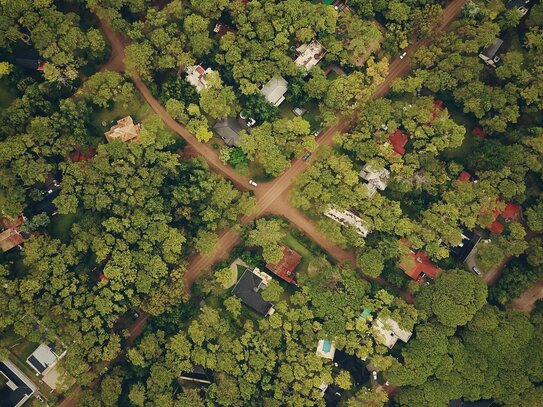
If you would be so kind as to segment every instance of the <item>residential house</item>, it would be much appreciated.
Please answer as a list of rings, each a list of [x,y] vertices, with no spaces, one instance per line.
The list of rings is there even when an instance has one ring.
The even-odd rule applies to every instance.
[[[401,328],[397,322],[391,318],[387,318],[384,322],[381,318],[377,318],[374,322],[373,327],[375,330],[375,337],[378,339],[386,346],[390,349],[395,345],[398,340],[400,340],[407,343],[412,335],[412,332]]]
[[[401,130],[397,129],[393,134],[388,137],[388,141],[392,147],[394,151],[394,154],[400,155],[402,156],[406,154],[405,146],[409,140],[407,135],[402,132]]]
[[[362,384],[368,380],[370,375],[368,370],[363,360],[355,356],[349,354],[342,350],[336,350],[333,361],[335,367],[338,367],[349,372],[353,381],[353,384],[358,385]]]
[[[364,221],[359,217],[353,213],[347,210],[343,211],[340,211],[332,207],[331,207],[323,214],[326,216],[343,225],[350,225],[354,227],[359,235],[366,237],[369,233],[369,229]]]
[[[21,407],[37,390],[37,386],[9,360],[0,361],[0,373],[3,377],[0,381],[0,406],[5,407]]]
[[[475,231],[464,228],[462,234],[462,242],[458,246],[451,248],[451,252],[459,261],[464,262],[469,256],[475,248],[481,239],[481,236]]]
[[[23,223],[25,219],[22,215],[13,220],[6,218],[0,218],[0,251],[6,252],[20,245],[24,242],[25,237],[23,232],[21,232],[20,227]]]
[[[495,68],[497,64],[500,60],[500,54],[503,53],[503,46],[504,42],[501,38],[496,38],[493,44],[489,45],[480,52],[479,56],[486,64]]]
[[[261,89],[260,92],[266,99],[269,103],[275,106],[279,106],[285,99],[284,95],[288,89],[288,83],[282,76],[271,78]]]
[[[502,222],[500,222],[500,218],[507,222],[518,219],[521,213],[521,207],[511,202],[508,202],[505,207],[502,211],[496,210],[492,210],[493,221],[488,228],[492,233],[500,234],[505,230],[504,226]]]
[[[213,127],[213,131],[224,141],[226,145],[231,146],[239,146],[241,138],[240,133],[243,129],[236,118],[232,117],[227,117],[216,122]]]
[[[316,355],[321,357],[327,359],[333,360],[336,350],[336,349],[332,340],[326,339],[322,339],[318,341],[318,343],[316,353]]]
[[[187,66],[185,70],[187,74],[186,79],[189,83],[195,87],[198,92],[210,86],[206,76],[213,72],[211,68],[204,69],[201,65],[196,65],[194,66]]]
[[[251,269],[247,268],[232,290],[232,294],[239,298],[243,303],[262,315],[265,316],[273,314],[275,310],[270,302],[264,300],[259,292],[261,289],[265,289],[268,284],[271,280],[271,277],[265,273],[261,272],[258,268]]]
[[[59,195],[61,191],[61,185],[56,179],[49,175],[45,183],[44,187],[42,189],[42,200],[38,202],[34,208],[32,208],[34,212],[32,213],[38,214],[44,212],[52,216],[56,215],[58,210],[53,202]]]
[[[281,260],[276,264],[266,264],[266,268],[285,281],[292,284],[292,283],[296,284],[295,280],[296,276],[295,270],[297,266],[300,262],[302,258],[302,256],[293,250],[283,245],[283,256]]]
[[[115,140],[120,140],[124,142],[132,142],[137,140],[141,128],[141,124],[135,124],[131,116],[127,116],[117,121],[117,124],[112,127],[109,131],[104,134],[108,142],[111,142]]]
[[[378,168],[369,163],[367,163],[359,173],[360,177],[367,181],[366,185],[368,190],[368,194],[370,197],[374,195],[378,189],[382,191],[386,189],[389,180],[390,172],[385,168]]]
[[[180,379],[187,381],[195,382],[200,383],[206,385],[211,384],[212,376],[210,371],[199,365],[194,365],[191,371],[187,372],[181,372]]]
[[[457,178],[458,181],[463,182],[468,182],[471,180],[472,176],[470,173],[464,170],[459,174],[459,175]]]
[[[57,353],[54,345],[42,343],[37,347],[31,355],[27,358],[27,362],[37,373],[37,375],[45,376],[56,365],[58,361],[66,355],[66,350],[62,351],[64,352]]]
[[[426,252],[420,251],[415,252],[410,249],[410,252],[403,257],[399,265],[399,266],[404,272],[407,275],[420,284],[424,283],[426,277],[433,279],[437,278],[442,269],[431,263]],[[407,246],[410,245],[404,240],[401,243]]]
[[[215,25],[213,31],[217,37],[221,38],[229,32],[235,34],[233,35],[237,34],[237,31],[229,25],[220,22]]]
[[[303,44],[296,48],[297,57],[295,60],[296,65],[304,68],[308,71],[316,65],[324,56],[326,52],[323,46],[317,40],[313,40],[310,44]]]
[[[13,64],[18,66],[22,68],[33,70],[43,71],[47,63],[41,59],[40,60],[39,54],[34,50],[22,50],[17,52],[13,58],[8,60],[8,62],[12,62]]]
[[[528,13],[531,1],[532,0],[510,0],[506,2],[506,8],[509,9],[517,9],[517,11],[522,15],[520,16],[524,16]]]

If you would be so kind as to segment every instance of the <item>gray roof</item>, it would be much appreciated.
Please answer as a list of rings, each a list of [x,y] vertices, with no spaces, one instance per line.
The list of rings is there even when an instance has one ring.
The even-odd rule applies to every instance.
[[[503,44],[503,40],[499,38],[496,38],[495,42],[481,51],[481,55],[485,56],[490,59],[493,59],[499,51]]]
[[[13,364],[9,360],[0,361],[0,374],[5,377],[7,384],[3,386],[0,386],[0,405],[3,407],[18,407],[23,405],[34,393],[37,389],[36,385]]]
[[[239,298],[243,303],[262,315],[266,315],[272,307],[271,303],[264,300],[258,290],[263,279],[253,273],[251,269],[246,269],[244,273],[238,281],[232,291],[232,294]]]
[[[240,141],[240,137],[239,132],[243,129],[235,118],[231,117],[227,117],[217,122],[213,127],[213,129],[217,135],[219,135],[228,146],[238,146]]]

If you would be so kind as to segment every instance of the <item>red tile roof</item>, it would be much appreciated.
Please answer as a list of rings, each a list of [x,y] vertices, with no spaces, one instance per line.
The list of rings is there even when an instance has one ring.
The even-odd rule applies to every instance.
[[[205,72],[203,68],[199,65],[194,69],[201,75],[204,76],[205,74]]]
[[[481,128],[479,127],[474,127],[471,132],[473,134],[471,135],[477,136],[481,138],[484,138],[488,136],[488,133]]]
[[[109,278],[108,278],[102,273],[99,274],[99,279],[104,282],[108,282],[109,280]]]
[[[497,220],[496,220],[487,228],[493,233],[499,234],[504,232],[504,225]]]
[[[429,122],[428,122],[424,124],[429,125],[434,122],[440,112],[444,110],[443,103],[441,100],[435,99],[434,102],[434,106],[431,112],[431,118]]]
[[[426,252],[422,251],[415,252],[411,251],[402,260],[400,264],[400,268],[410,277],[414,280],[419,281],[423,274],[433,279],[437,277],[441,271],[441,269],[432,263],[430,261]]]
[[[492,211],[492,215],[494,220],[488,228],[491,232],[499,234],[503,232],[505,228],[503,224],[499,221],[498,217],[501,216],[505,220],[509,221],[515,219],[519,216],[521,210],[520,206],[511,202],[508,202],[505,207],[502,211],[496,209]]]
[[[96,150],[94,147],[90,147],[92,148],[89,148],[83,152],[81,151],[77,148],[69,154],[69,157],[70,161],[74,162],[78,162],[85,161],[90,159],[96,155]]]
[[[408,140],[408,136],[404,134],[401,130],[397,129],[394,133],[388,137],[388,139],[393,148],[396,153],[402,155],[402,157],[405,153],[405,145],[407,144]]]
[[[515,218],[519,215],[520,211],[520,207],[514,203],[508,202],[506,206],[502,212],[501,211],[501,216],[506,220],[510,220]]]
[[[293,283],[296,277],[294,270],[300,262],[302,258],[302,256],[288,247],[284,246],[283,249],[283,257],[278,264],[266,264],[266,268],[281,278],[289,283]]]
[[[471,179],[471,175],[470,173],[466,171],[462,171],[459,175],[457,179],[458,180],[462,182],[466,182],[470,180]]]

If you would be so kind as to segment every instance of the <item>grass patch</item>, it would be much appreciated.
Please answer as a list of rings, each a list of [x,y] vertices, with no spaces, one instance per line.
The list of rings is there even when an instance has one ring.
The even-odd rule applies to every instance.
[[[116,123],[117,120],[130,114],[137,124],[150,115],[151,111],[148,105],[141,98],[138,93],[131,103],[125,105],[118,103],[114,103],[110,109],[105,109],[95,113],[92,117],[91,120],[92,125],[98,130],[96,131],[103,133],[110,129],[112,125]]]
[[[320,257],[316,254],[309,248],[295,237],[293,235],[291,232],[288,232],[282,241],[284,244],[301,255],[302,257],[301,261],[296,269],[297,273],[307,273],[307,270],[310,263]]]

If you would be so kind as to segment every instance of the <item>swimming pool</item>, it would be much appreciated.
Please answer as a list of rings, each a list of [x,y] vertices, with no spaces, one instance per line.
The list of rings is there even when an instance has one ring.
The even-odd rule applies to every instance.
[[[330,352],[331,348],[331,341],[327,339],[323,341],[323,345],[322,346],[323,352],[327,353]]]

